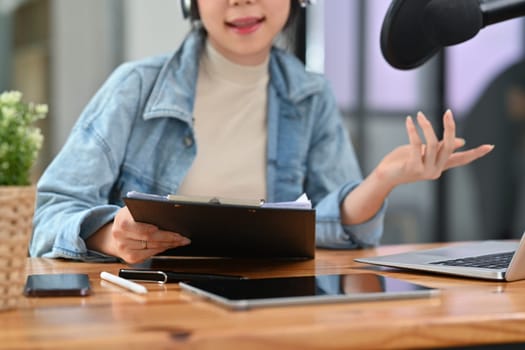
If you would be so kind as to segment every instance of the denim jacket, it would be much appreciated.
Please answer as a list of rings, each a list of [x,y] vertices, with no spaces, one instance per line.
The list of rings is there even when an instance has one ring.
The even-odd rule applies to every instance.
[[[33,234],[30,250],[31,256],[60,257],[88,261],[111,261],[116,259],[87,249],[85,240],[105,224],[111,221],[123,204],[122,197],[130,190],[159,194],[176,193],[197,152],[192,116],[200,55],[204,45],[205,36],[197,31],[192,31],[173,55],[160,56],[121,65],[109,78],[88,104],[73,128],[66,143],[39,180]],[[340,117],[334,98],[325,79],[319,75],[306,72],[303,65],[292,55],[278,48],[272,48],[269,66],[267,133],[267,201],[293,201],[305,192],[316,208],[316,243],[319,247],[352,248],[377,245],[382,233],[385,206],[369,221],[359,225],[341,226],[339,205],[346,195],[362,181],[362,175],[353,149]]]

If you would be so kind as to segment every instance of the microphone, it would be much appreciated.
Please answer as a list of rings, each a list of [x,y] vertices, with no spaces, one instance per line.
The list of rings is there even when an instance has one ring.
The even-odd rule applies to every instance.
[[[380,42],[383,55],[390,65],[399,69],[410,69],[420,66],[445,46],[455,45],[473,38],[480,30],[486,26],[525,15],[525,0],[394,0],[389,7],[382,26]]]

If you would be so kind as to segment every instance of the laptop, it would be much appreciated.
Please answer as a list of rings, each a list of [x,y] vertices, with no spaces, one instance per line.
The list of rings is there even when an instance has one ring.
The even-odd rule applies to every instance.
[[[504,240],[482,241],[466,243],[440,248],[420,250],[388,255],[360,258],[354,260],[358,262],[382,266],[447,274],[466,277],[503,281],[513,281],[525,279],[525,232],[520,241]]]

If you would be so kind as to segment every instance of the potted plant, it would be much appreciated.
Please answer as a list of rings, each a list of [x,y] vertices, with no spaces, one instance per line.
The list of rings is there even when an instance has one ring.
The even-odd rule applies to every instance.
[[[0,186],[25,186],[30,185],[30,175],[31,169],[36,159],[43,142],[43,137],[39,128],[34,125],[35,122],[43,118],[47,115],[48,109],[47,105],[43,104],[26,103],[22,101],[22,93],[15,91],[0,93]]]
[[[24,269],[27,258],[28,245],[31,237],[36,188],[31,184],[31,170],[43,142],[43,137],[39,128],[35,126],[35,122],[46,117],[48,110],[47,105],[24,102],[21,93],[17,91],[8,91],[0,94],[0,310],[8,309],[16,306],[21,294],[21,289],[25,279]]]

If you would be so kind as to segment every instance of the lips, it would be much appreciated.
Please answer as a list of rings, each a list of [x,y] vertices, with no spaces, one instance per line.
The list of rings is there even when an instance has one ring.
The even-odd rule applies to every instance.
[[[249,34],[257,30],[261,25],[265,19],[264,17],[245,17],[241,18],[237,18],[231,21],[226,21],[226,25],[237,33],[242,34]]]

